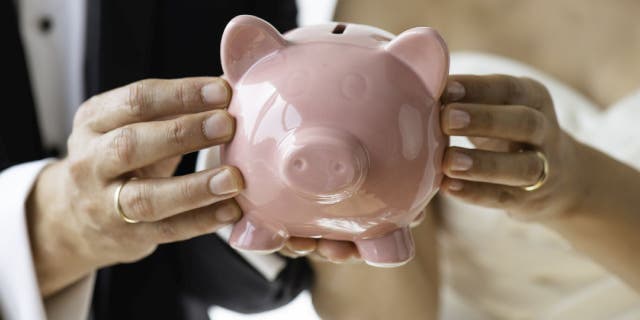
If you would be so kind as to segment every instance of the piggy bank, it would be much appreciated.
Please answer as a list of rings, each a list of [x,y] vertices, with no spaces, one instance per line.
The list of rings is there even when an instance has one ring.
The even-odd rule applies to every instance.
[[[236,131],[232,141],[219,150],[222,163],[237,166],[245,178],[245,189],[236,199],[244,214],[243,218],[234,225],[229,242],[235,249],[266,252],[278,251],[291,236],[353,241],[363,259],[369,264],[379,266],[396,266],[408,261],[414,256],[414,245],[410,227],[437,191],[442,178],[441,163],[447,141],[439,126],[439,100],[448,76],[449,54],[444,42],[434,29],[423,27],[410,29],[397,36],[371,26],[337,23],[298,28],[282,35],[267,22],[252,16],[238,16],[229,22],[222,37],[221,56],[224,75],[234,92],[228,110],[236,119]]]

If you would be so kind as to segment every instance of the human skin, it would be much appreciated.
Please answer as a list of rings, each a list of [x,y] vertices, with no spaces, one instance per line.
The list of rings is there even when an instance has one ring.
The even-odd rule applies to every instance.
[[[442,127],[446,134],[485,138],[483,144],[476,144],[477,149],[448,148],[442,165],[447,177],[443,182],[442,189],[448,194],[470,203],[506,210],[512,218],[538,223],[556,231],[580,251],[615,274],[640,293],[640,232],[640,199],[637,194],[640,189],[640,172],[576,140],[560,128],[556,118],[552,99],[544,86],[531,79],[497,75],[489,76],[456,75],[449,78],[447,101],[441,119]],[[520,188],[535,183],[542,169],[542,161],[533,154],[531,149],[540,150],[548,160],[550,170],[548,178],[542,187],[532,192]]]
[[[480,76],[468,75],[450,76],[446,92],[440,126],[447,135],[468,136],[476,145],[475,150],[449,146],[444,154],[443,169],[446,176],[441,186],[441,192],[473,204],[506,210],[512,218],[542,225],[556,231],[580,251],[640,292],[640,232],[639,200],[637,193],[640,188],[640,172],[576,140],[560,128],[555,114],[553,102],[546,88],[535,80],[501,75]],[[387,311],[386,304],[370,303],[384,298],[399,302],[396,310],[433,317],[438,309],[423,310],[424,304],[415,305],[402,296],[429,289],[408,286],[405,293],[401,289],[406,283],[427,285],[420,276],[402,269],[378,272],[361,267],[345,267],[315,263],[318,290],[314,290],[316,307],[321,313],[330,308],[330,319],[350,319],[358,309],[364,314],[379,315]],[[396,280],[385,290],[372,290],[365,301],[357,302],[364,286],[377,282],[381,274],[395,276]],[[522,187],[533,185],[541,177],[543,163],[533,150],[539,150],[546,156],[550,170],[545,183],[538,190],[528,191]],[[425,237],[424,233],[433,234],[435,227],[416,231],[418,241],[435,241],[433,236]],[[344,306],[336,302],[336,292],[349,293],[354,297],[338,299],[356,303]],[[420,250],[417,254],[418,259],[436,259],[435,250]],[[429,277],[437,279],[437,268],[422,269]],[[425,295],[425,303],[433,302],[432,295]],[[329,284],[334,294],[323,294]],[[341,281],[335,281],[336,275],[342,275]]]
[[[135,261],[153,252],[158,244],[182,240],[211,232],[239,218],[240,210],[232,199],[243,187],[242,177],[238,170],[228,166],[211,169],[180,177],[171,177],[182,154],[228,141],[233,136],[234,120],[224,109],[230,99],[230,89],[224,80],[217,78],[186,78],[173,80],[144,80],[92,97],[81,106],[75,116],[73,129],[68,141],[68,156],[46,167],[38,177],[27,203],[27,218],[34,262],[41,292],[44,297],[56,292],[98,268],[117,263]],[[129,224],[122,220],[115,209],[113,197],[116,189],[123,181],[128,181],[122,189],[119,199],[122,210],[129,218],[142,221],[136,224]]]
[[[505,209],[514,217],[539,223],[558,232],[576,248],[620,277],[636,289],[640,291],[640,259],[637,254],[640,249],[640,217],[637,212],[640,203],[633,191],[640,190],[640,172],[576,141],[558,127],[552,104],[548,101],[544,108],[528,106],[524,103],[548,95],[544,87],[532,81],[501,76],[479,77],[453,76],[447,90],[449,96],[442,114],[442,127],[448,134],[469,135],[479,151],[449,148],[443,168],[448,177],[443,183],[442,192],[472,203]],[[504,55],[533,65],[569,84],[604,107],[636,89],[640,72],[640,45],[625,40],[640,33],[640,26],[630,24],[640,3],[628,1],[615,4],[577,1],[496,1],[481,2],[464,0],[444,1],[401,0],[392,2],[379,0],[338,1],[335,20],[374,25],[397,33],[415,25],[428,25],[440,31],[452,50],[474,50]],[[534,183],[540,175],[541,161],[530,152],[518,152],[524,145],[527,149],[542,148],[550,162],[551,176],[542,188],[532,193],[519,188]],[[333,319],[349,319],[354,309],[373,314],[384,311],[384,305],[363,302],[330,310]],[[353,281],[336,282],[334,290],[350,292],[351,288],[366,285],[371,279],[356,277],[362,270],[345,270],[342,277]],[[411,304],[404,305],[396,290],[390,289],[393,295],[386,291],[368,291],[370,299],[396,301],[396,309],[411,308]],[[465,128],[452,129],[449,113],[457,108],[469,110],[469,121]],[[513,88],[530,86],[536,88],[519,97],[511,97],[515,108],[505,108],[504,101],[505,86]],[[342,266],[321,264],[325,271],[316,273],[318,283],[323,283]],[[330,294],[314,297],[316,307],[331,305],[334,300]],[[415,276],[398,268],[398,285]],[[416,307],[416,318],[435,317],[436,309],[420,314]],[[470,156],[472,161],[453,161],[457,152]],[[435,252],[418,251],[416,256],[437,257]],[[437,268],[423,270],[437,279]],[[514,119],[513,113],[529,114],[527,118]],[[529,132],[517,130],[523,123]],[[499,135],[510,142],[493,139]],[[483,110],[483,114],[472,116],[477,110]],[[496,152],[513,151],[507,156]],[[532,5],[538,14],[531,15]],[[416,235],[427,231],[418,228]],[[545,48],[541,52],[530,48]],[[543,24],[538,17],[546,17]],[[616,47],[615,51],[602,49]]]
[[[234,134],[234,118],[224,110],[230,101],[231,89],[222,78],[209,77],[166,80],[152,79],[143,80],[92,97],[81,106],[75,116],[73,129],[68,141],[68,155],[46,167],[37,178],[26,205],[29,235],[37,278],[42,296],[47,297],[99,268],[113,264],[136,261],[152,253],[159,244],[184,240],[212,232],[239,219],[242,213],[234,198],[243,188],[242,174],[235,167],[223,166],[179,177],[172,176],[183,154],[228,142]],[[287,242],[287,250],[296,254],[309,254],[319,247],[323,249],[325,259],[340,261],[340,243],[328,240],[293,238]],[[128,225],[117,213],[114,203],[115,189],[124,182],[118,201],[127,217],[142,222]]]

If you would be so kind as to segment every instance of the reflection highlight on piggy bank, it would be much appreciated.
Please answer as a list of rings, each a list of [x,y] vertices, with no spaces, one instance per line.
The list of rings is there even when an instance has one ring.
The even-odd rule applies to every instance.
[[[266,22],[253,16],[238,16],[229,22],[222,37],[221,55],[224,74],[234,91],[228,111],[236,118],[236,132],[232,142],[220,149],[222,163],[236,165],[244,175],[246,189],[236,198],[245,215],[233,228],[230,243],[236,249],[269,252],[280,249],[288,237],[295,236],[353,241],[366,263],[379,266],[401,265],[414,256],[414,245],[409,227],[435,194],[442,179],[441,162],[447,141],[439,126],[439,98],[445,86],[449,61],[447,46],[435,30],[423,27],[410,29],[397,36],[376,28],[361,25],[336,23],[299,28],[282,35]]]

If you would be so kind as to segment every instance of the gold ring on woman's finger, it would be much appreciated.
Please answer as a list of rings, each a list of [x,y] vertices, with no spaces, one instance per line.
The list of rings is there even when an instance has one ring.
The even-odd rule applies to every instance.
[[[546,157],[542,152],[538,151],[534,152],[538,158],[542,160],[543,166],[541,173],[537,181],[533,184],[529,186],[522,187],[524,190],[529,191],[533,191],[538,189],[543,186],[547,179],[549,175],[549,166],[548,161]]]

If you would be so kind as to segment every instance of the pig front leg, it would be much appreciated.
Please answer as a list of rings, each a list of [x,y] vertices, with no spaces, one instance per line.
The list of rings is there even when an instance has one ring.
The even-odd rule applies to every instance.
[[[397,229],[378,238],[356,240],[355,243],[362,258],[369,265],[380,267],[394,267],[402,265],[406,263],[412,259],[415,253],[415,247],[411,232],[408,226],[403,228]]]
[[[251,218],[251,215],[246,215],[234,225],[229,241],[229,245],[238,250],[266,253],[271,253],[280,250],[284,245],[288,237],[287,233],[282,229]]]

